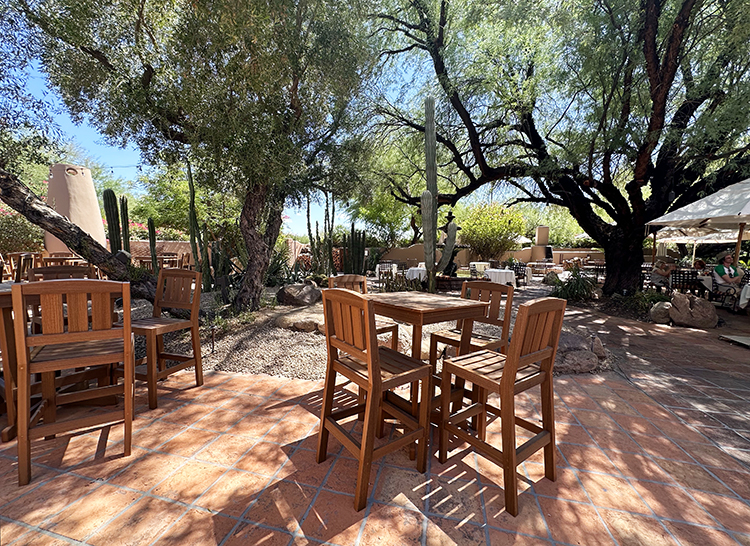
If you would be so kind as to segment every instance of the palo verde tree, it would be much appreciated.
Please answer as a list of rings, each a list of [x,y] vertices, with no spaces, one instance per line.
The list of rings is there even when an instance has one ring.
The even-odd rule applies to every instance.
[[[232,192],[242,204],[239,223],[249,259],[235,306],[258,308],[263,287],[262,280],[281,225],[284,202],[301,190],[307,174],[330,147],[342,146],[347,109],[361,82],[361,66],[368,53],[359,35],[358,6],[337,0],[242,2],[223,0],[209,3],[159,0],[152,2],[69,0],[20,0],[16,3],[30,25],[37,29],[42,43],[41,66],[74,119],[86,119],[115,144],[136,143],[147,161],[191,161],[197,183],[216,192]]]
[[[518,202],[555,204],[567,208],[585,232],[604,248],[607,259],[606,294],[637,288],[646,222],[750,175],[750,13],[745,0],[706,1],[690,0],[596,0],[496,2],[389,0],[375,16],[381,32],[384,57],[402,64],[411,60],[415,76],[429,74],[420,92],[409,108],[382,107],[381,113],[388,127],[421,132],[425,130],[416,105],[437,88],[442,98],[437,137],[441,152],[456,174],[454,187],[439,196],[440,203],[453,203],[486,185],[503,183],[516,188]],[[397,188],[401,200],[416,205],[419,196]]]

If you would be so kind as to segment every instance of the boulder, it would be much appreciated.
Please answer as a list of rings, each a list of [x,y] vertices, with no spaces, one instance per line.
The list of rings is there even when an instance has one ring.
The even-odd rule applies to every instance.
[[[554,286],[560,283],[559,277],[557,273],[553,271],[549,271],[544,277],[542,281],[543,284]]]
[[[658,302],[652,306],[649,313],[652,321],[658,324],[668,324],[670,320],[670,311],[673,305],[669,302],[665,302],[661,301],[663,302]]]
[[[580,350],[576,351],[571,351],[565,354],[560,364],[555,364],[555,371],[559,373],[585,373],[593,371],[599,365],[599,360],[597,356],[594,352],[586,350]]]
[[[554,372],[563,374],[572,373],[586,373],[595,370],[602,361],[606,360],[608,354],[600,338],[595,335],[585,335],[575,332],[563,330],[560,337],[554,368]]]
[[[277,292],[276,297],[279,304],[297,306],[309,306],[322,300],[322,292],[314,282],[305,280],[305,284],[285,285]]]
[[[316,330],[322,333],[324,326],[324,320],[322,304],[319,303],[308,307],[285,312],[277,317],[275,321],[276,326],[282,328],[307,332],[315,332]]]
[[[688,294],[675,293],[672,297],[669,313],[670,318],[676,325],[697,328],[715,328],[718,323],[718,316],[715,308],[712,303],[707,300]]]

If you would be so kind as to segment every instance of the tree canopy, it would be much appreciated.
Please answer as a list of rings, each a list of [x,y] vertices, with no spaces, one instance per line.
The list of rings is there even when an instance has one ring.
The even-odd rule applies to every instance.
[[[605,249],[608,265],[605,293],[634,288],[638,283],[646,221],[746,177],[750,172],[750,63],[750,15],[744,1],[644,0],[638,5],[622,0],[547,2],[531,1],[490,3],[407,0],[393,0],[375,15],[383,41],[383,56],[398,63],[411,62],[416,77],[424,75],[421,86],[409,83],[421,92],[439,89],[442,100],[438,107],[438,142],[455,186],[440,195],[440,202],[452,204],[486,185],[506,184],[516,189],[516,202],[548,203],[566,207],[586,232]],[[424,128],[414,103],[380,101],[384,123],[395,130],[423,132]],[[418,194],[400,194],[404,201],[417,205]]]
[[[237,301],[238,306],[258,307],[262,288],[262,278],[282,221],[281,216],[285,201],[306,193],[325,173],[332,178],[348,178],[341,158],[357,152],[358,145],[341,136],[351,122],[348,107],[360,84],[369,54],[359,21],[357,6],[337,0],[246,2],[222,0],[208,4],[182,1],[129,2],[125,1],[97,2],[85,0],[21,0],[18,4],[28,23],[38,30],[42,46],[41,65],[74,119],[85,119],[101,131],[114,144],[137,143],[147,161],[168,163],[190,159],[199,185],[223,193],[233,193],[242,203],[240,226],[250,260]]]

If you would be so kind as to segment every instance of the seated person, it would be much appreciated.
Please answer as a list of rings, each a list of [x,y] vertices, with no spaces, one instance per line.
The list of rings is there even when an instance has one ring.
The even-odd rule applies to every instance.
[[[731,291],[735,291],[741,281],[744,272],[733,265],[733,260],[732,253],[728,251],[722,253],[718,256],[719,264],[714,269],[714,277],[720,291],[724,292]]]
[[[704,274],[706,265],[704,261],[700,259],[696,259],[693,263],[693,268],[698,271],[699,274]]]
[[[662,260],[657,260],[651,274],[651,283],[658,288],[670,288],[670,277],[671,273],[675,268],[674,264],[667,264]]]

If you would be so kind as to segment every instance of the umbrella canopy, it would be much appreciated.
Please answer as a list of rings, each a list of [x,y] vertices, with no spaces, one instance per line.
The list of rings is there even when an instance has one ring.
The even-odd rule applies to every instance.
[[[734,263],[737,264],[741,242],[746,224],[750,221],[750,178],[723,189],[647,223],[649,225],[663,225],[667,226],[718,229],[739,229],[736,242]]]
[[[739,234],[739,230],[717,230],[715,231],[698,228],[666,228],[656,232],[656,238],[658,242],[665,243],[684,243],[709,244],[732,243],[738,240]],[[750,240],[750,230],[743,232],[743,240]]]
[[[732,185],[686,206],[671,212],[647,223],[651,225],[659,225],[679,227],[704,227],[716,229],[737,229],[739,225],[750,222],[750,178]]]

